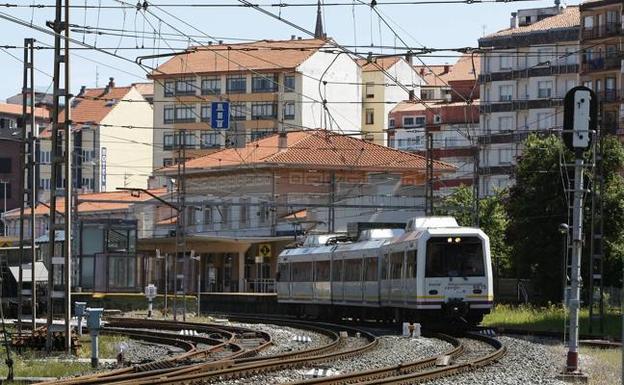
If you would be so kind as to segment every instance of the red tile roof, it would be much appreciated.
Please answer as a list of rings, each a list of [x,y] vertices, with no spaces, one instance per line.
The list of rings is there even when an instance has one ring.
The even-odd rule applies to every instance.
[[[406,172],[423,171],[427,165],[424,157],[371,143],[367,141],[322,130],[292,131],[287,133],[287,148],[279,148],[279,135],[276,134],[247,144],[245,148],[237,148],[226,149],[186,162],[186,171],[192,173],[237,169],[244,167],[279,167],[329,169],[341,170],[346,169],[368,171],[391,171]],[[434,168],[438,171],[452,171],[455,167],[449,164],[435,161]],[[176,172],[177,167],[168,167],[157,171],[164,174]]]
[[[153,198],[147,194],[143,193],[138,196],[134,196],[128,191],[115,191],[111,192],[78,194],[79,203],[77,209],[79,214],[85,214],[101,212],[116,211],[121,211],[126,210],[134,203],[147,201]],[[49,215],[49,203],[41,203],[36,206],[36,215]],[[63,198],[57,198],[56,212],[63,213],[65,208],[65,202]],[[19,208],[6,212],[6,218],[10,219],[19,217]],[[158,196],[165,195],[167,192],[165,188],[151,190],[149,191]],[[87,202],[80,202],[81,199],[90,201]],[[100,200],[103,202],[92,202],[95,200]],[[28,212],[31,209],[27,208]]]
[[[514,35],[540,31],[547,31],[555,29],[579,27],[580,23],[580,16],[579,5],[575,6],[569,6],[563,9],[562,12],[556,15],[549,17],[526,26],[520,26],[516,28],[508,28],[486,36],[482,39],[502,37],[506,37]]]
[[[427,105],[426,107],[423,103],[411,101],[403,101],[396,105],[389,113],[392,114],[400,112],[411,111],[417,112],[418,111],[425,111],[428,109],[437,109],[447,107],[464,107],[471,108],[464,102],[454,102],[446,103],[448,102],[430,101],[424,101]],[[472,105],[480,105],[480,100],[478,99],[472,100]]]
[[[306,39],[304,40],[287,40],[283,41],[265,40],[247,43],[212,45],[194,47],[192,52],[173,57],[153,71],[149,77],[156,78],[169,75],[200,74],[246,71],[252,70],[257,71],[263,71],[283,69],[294,69],[301,64],[319,49],[326,44],[326,40],[314,39]]]
[[[85,89],[84,93],[75,96],[72,101],[71,114],[71,118],[74,123],[72,127],[75,130],[79,130],[82,126],[90,124],[96,125],[102,122],[112,110],[118,101],[124,98],[134,86],[127,86],[125,87],[112,87],[108,90],[105,88],[95,88]],[[51,131],[51,127],[47,127],[41,134],[42,137],[50,137]],[[64,120],[64,109],[60,114],[59,120]]]
[[[22,114],[22,105],[18,104],[0,103],[0,114],[12,115],[21,116]],[[49,119],[50,117],[49,111],[46,109],[38,107],[35,107],[35,114],[36,118],[43,119]]]
[[[369,62],[363,59],[357,60],[357,64],[361,67],[363,72],[369,72],[380,71],[380,66],[383,70],[387,70],[403,59],[398,57],[390,57],[388,58],[381,58],[373,59],[373,62]]]
[[[154,94],[154,83],[152,82],[136,82],[138,83],[133,83],[132,86],[134,86],[141,95],[146,96],[153,96]]]
[[[442,86],[454,81],[474,80],[478,77],[480,70],[480,55],[476,54],[474,56],[470,54],[463,54],[454,65],[440,65],[418,66],[414,66],[418,73],[422,73],[426,84],[430,86]]]

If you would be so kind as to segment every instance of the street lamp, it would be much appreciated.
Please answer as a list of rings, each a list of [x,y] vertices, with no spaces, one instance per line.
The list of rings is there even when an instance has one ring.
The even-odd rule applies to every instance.
[[[168,257],[167,259],[168,254],[165,253],[163,257],[160,252],[160,249],[156,249],[156,258],[159,259],[164,259],[165,264],[164,268],[165,272],[164,293],[164,307],[166,313],[168,309]]]
[[[201,290],[201,256],[199,253],[196,257],[195,255],[195,251],[191,250],[190,254],[190,258],[197,261],[198,262],[197,267],[197,286],[196,291],[197,289],[197,315],[199,318],[200,314],[200,304],[201,298],[200,300]]]

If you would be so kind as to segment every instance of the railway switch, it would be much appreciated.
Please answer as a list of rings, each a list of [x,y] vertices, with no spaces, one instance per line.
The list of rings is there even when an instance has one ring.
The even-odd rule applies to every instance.
[[[102,327],[102,320],[103,308],[86,308],[87,321],[87,325],[90,333],[91,339],[91,365],[94,369],[98,367],[99,357],[99,332]]]

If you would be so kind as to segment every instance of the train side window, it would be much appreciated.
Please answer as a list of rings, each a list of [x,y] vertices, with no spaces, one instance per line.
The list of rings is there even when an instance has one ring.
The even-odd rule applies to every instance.
[[[351,259],[345,260],[344,273],[344,281],[349,282],[360,281],[361,277],[360,272],[361,274],[362,258],[358,258],[356,259]]]
[[[415,250],[409,250],[408,252],[407,250],[406,267],[406,278],[416,278],[417,260],[417,251]]]
[[[278,272],[276,278],[277,281],[287,282],[290,281],[289,271],[289,267],[288,263],[280,263],[278,266]]]
[[[329,281],[330,279],[330,262],[328,261],[318,261],[316,262],[315,263],[315,281],[318,282],[322,282]]]
[[[297,262],[291,264],[292,282],[308,282],[312,281],[312,262]]]
[[[373,257],[375,258],[365,258],[364,261],[364,281],[377,281],[378,277],[377,275],[378,273],[378,262],[377,257]]]
[[[390,256],[390,279],[401,279],[403,263],[404,252],[393,252]]]
[[[336,281],[337,282],[342,281],[341,273],[342,271],[343,260],[334,260],[333,262],[332,281]]]

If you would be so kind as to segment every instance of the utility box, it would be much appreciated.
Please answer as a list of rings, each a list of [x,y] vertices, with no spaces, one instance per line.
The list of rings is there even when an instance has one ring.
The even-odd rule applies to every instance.
[[[102,326],[101,320],[104,308],[86,308],[87,318],[87,326],[90,332],[99,331]]]
[[[154,284],[150,284],[145,287],[145,296],[148,298],[146,299],[153,300],[157,295],[157,288]]]
[[[75,302],[75,308],[74,310],[75,316],[79,318],[79,319],[85,316],[86,304],[86,302]]]

